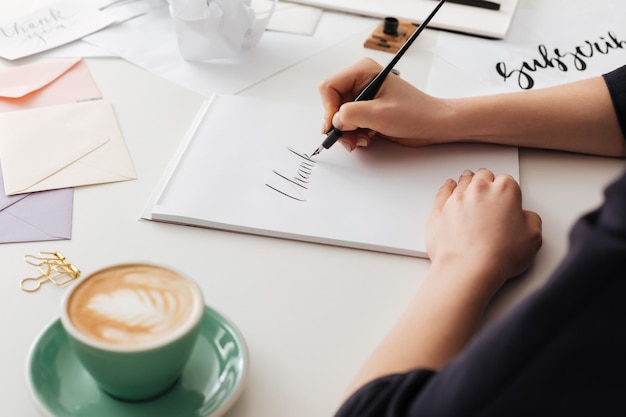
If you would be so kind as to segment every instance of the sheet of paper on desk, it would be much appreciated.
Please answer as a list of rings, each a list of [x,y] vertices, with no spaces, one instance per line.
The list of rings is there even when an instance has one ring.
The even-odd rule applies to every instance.
[[[109,26],[117,20],[116,16],[100,10],[88,3],[80,0],[61,0],[12,20],[0,21],[0,57],[12,60],[28,56],[66,44]]]
[[[279,2],[267,26],[267,30],[308,35],[313,35],[322,16],[323,11],[321,9],[289,3]]]
[[[613,0],[599,0],[591,3],[583,0],[570,0],[566,8],[561,1],[545,0],[531,2],[529,7],[520,7],[515,16],[506,39],[498,42],[482,39],[466,37],[450,33],[441,33],[432,52],[457,68],[463,73],[483,82],[490,92],[516,91],[548,87],[598,76],[626,64],[626,28],[623,17],[626,13],[626,2]]]
[[[498,0],[501,6],[497,11],[476,7],[450,3],[446,3],[432,20],[429,25],[430,27],[497,39],[501,39],[505,37],[517,5],[518,0]],[[438,3],[432,0],[291,0],[286,0],[290,2],[318,7],[329,10],[333,10],[381,18],[389,16],[417,23],[422,23]]]
[[[112,52],[129,61],[170,81],[208,97],[215,93],[234,94],[323,50],[340,42],[357,33],[371,30],[376,24],[374,19],[333,13],[325,13],[320,20],[314,35],[310,36],[272,31],[266,31],[254,49],[234,58],[202,62],[191,62],[183,59],[178,48],[174,24],[166,5],[143,16],[115,25],[84,38],[85,41]]]
[[[147,13],[159,7],[163,4],[163,0],[89,0],[92,5],[96,6],[110,15],[114,15],[116,19],[114,24],[118,24],[125,21]],[[45,58],[92,57],[117,57],[117,54],[86,42],[80,39],[74,41],[52,49],[43,52],[37,55]],[[33,0],[30,10],[49,6],[59,0]]]
[[[435,193],[448,177],[457,178],[464,169],[490,168],[497,173],[508,173],[518,178],[518,154],[516,148],[484,145],[451,145],[414,149],[378,140],[366,149],[348,153],[339,145],[323,152],[312,162],[303,154],[313,152],[323,138],[318,132],[322,109],[236,96],[220,95],[213,98],[200,114],[196,127],[192,128],[142,216],[147,219],[371,250],[421,257],[425,256],[424,227]]]
[[[111,104],[106,99],[86,102],[43,107],[33,109],[0,113],[0,157],[6,193],[10,195],[30,192],[136,179],[135,171]]]

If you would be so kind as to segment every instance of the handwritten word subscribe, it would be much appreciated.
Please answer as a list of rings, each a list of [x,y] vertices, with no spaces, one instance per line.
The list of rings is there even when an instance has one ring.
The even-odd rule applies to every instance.
[[[626,48],[626,40],[620,40],[614,32],[610,31],[607,33],[608,38],[600,35],[599,41],[592,42],[588,40],[584,41],[583,45],[576,46],[572,51],[563,51],[558,48],[554,48],[551,52],[544,44],[538,45],[538,50],[540,57],[529,62],[524,61],[518,69],[509,70],[505,62],[498,62],[495,67],[497,73],[502,77],[505,82],[511,79],[516,79],[519,87],[525,90],[532,89],[535,84],[534,74],[541,70],[550,69],[554,68],[562,72],[568,72],[572,66],[579,71],[583,71],[587,69],[587,61],[597,55],[606,55],[615,50]]]

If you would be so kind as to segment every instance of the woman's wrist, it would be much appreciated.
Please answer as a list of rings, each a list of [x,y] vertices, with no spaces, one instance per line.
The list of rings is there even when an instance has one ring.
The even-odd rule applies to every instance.
[[[466,298],[465,302],[481,304],[483,308],[506,281],[507,277],[503,276],[494,263],[484,260],[471,257],[450,257],[432,262],[431,266],[425,279],[425,284],[429,282],[433,282],[433,286],[437,287],[439,291],[450,293],[455,297],[462,297]]]

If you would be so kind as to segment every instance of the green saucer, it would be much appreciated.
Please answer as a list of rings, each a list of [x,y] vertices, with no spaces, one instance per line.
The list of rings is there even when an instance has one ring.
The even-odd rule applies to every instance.
[[[209,307],[205,307],[200,335],[189,361],[180,379],[172,389],[158,398],[142,402],[126,402],[115,399],[102,392],[88,373],[84,370],[68,345],[67,335],[58,319],[49,325],[32,344],[27,363],[27,381],[33,398],[43,415],[58,417],[136,417],[140,416],[161,417],[217,417],[223,415],[234,403],[242,392],[248,370],[248,352],[242,335],[230,321]]]

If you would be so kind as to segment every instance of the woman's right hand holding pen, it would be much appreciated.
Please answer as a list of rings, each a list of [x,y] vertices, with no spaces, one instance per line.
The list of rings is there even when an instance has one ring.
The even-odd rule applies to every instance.
[[[437,142],[437,138],[441,136],[440,129],[435,125],[438,118],[450,110],[443,101],[427,95],[393,73],[388,76],[374,100],[353,102],[354,99],[365,86],[379,73],[382,67],[373,60],[365,58],[323,81],[318,87],[324,107],[324,120],[323,129],[324,133],[334,127],[343,131],[340,143],[349,150],[353,150],[358,146],[368,146],[373,135],[377,135],[408,146],[423,146]]]

